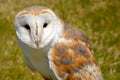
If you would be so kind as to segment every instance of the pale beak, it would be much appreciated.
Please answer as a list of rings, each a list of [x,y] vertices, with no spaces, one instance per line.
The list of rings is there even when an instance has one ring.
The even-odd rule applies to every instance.
[[[38,49],[40,42],[39,35],[38,26],[36,22],[36,27],[35,34],[36,36],[35,43]]]
[[[35,43],[38,49],[40,42],[40,40],[36,40]]]

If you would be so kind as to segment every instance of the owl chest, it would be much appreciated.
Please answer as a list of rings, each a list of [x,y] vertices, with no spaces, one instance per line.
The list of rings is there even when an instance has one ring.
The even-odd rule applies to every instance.
[[[31,51],[26,52],[30,54],[23,54],[28,58],[26,59],[25,59],[28,66],[29,67],[30,65],[33,69],[33,70],[37,71],[45,77],[49,78],[54,77],[55,77],[54,73],[53,72],[50,68],[49,63],[48,56],[47,52],[48,54],[49,50],[32,50],[31,48]]]

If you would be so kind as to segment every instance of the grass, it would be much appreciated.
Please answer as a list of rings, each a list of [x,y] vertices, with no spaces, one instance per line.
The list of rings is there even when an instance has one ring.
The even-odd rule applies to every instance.
[[[32,74],[27,68],[25,63],[24,63],[21,50],[19,49],[16,41],[15,34],[14,26],[13,24],[15,15],[22,9],[28,6],[36,5],[40,5],[48,7],[54,11],[59,17],[67,23],[71,25],[79,28],[83,30],[93,45],[95,56],[99,63],[105,80],[119,80],[120,78],[120,29],[120,9],[119,11],[120,5],[120,1],[118,0],[67,0],[31,0],[33,1],[25,0],[0,0],[0,80],[43,80],[43,78],[38,73]]]

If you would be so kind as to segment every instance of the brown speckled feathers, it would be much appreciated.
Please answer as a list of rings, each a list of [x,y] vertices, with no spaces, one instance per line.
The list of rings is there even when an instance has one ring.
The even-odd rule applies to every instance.
[[[95,57],[93,55],[91,45],[85,36],[82,31],[76,29],[69,26],[70,25],[65,25],[64,35],[61,37],[67,41],[61,41],[54,46],[50,53],[53,59],[52,60],[51,66],[52,64],[53,66],[55,70],[55,71],[60,78],[66,80],[102,80],[102,77],[101,72],[99,68],[97,63],[96,62]]]

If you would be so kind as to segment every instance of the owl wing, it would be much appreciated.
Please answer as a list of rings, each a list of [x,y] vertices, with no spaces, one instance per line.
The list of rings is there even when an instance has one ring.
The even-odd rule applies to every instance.
[[[61,80],[102,80],[102,77],[100,69],[97,63],[96,62],[95,57],[93,55],[91,45],[81,30],[76,29],[68,25],[65,25],[65,27],[64,34],[59,42],[53,47],[49,53],[49,63],[51,68],[55,74],[58,79]]]

